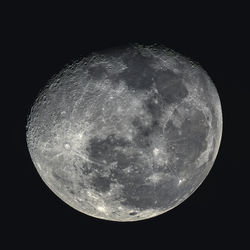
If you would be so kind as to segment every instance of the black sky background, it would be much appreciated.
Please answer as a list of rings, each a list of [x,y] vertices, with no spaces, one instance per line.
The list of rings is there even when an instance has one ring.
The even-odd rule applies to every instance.
[[[249,43],[248,39],[249,25],[245,6],[231,4],[213,5],[206,3],[195,5],[177,3],[178,6],[171,6],[166,3],[161,5],[151,2],[140,5],[118,2],[110,5],[97,3],[89,4],[84,2],[80,7],[69,4],[55,6],[34,4],[15,4],[2,9],[2,54],[4,83],[2,82],[3,119],[6,126],[7,149],[3,156],[7,158],[2,165],[4,171],[2,175],[2,199],[4,239],[11,245],[25,246],[29,249],[39,246],[53,246],[57,249],[72,248],[119,248],[126,247],[131,249],[152,247],[156,249],[160,247],[169,248],[214,248],[233,245],[239,249],[245,244],[249,230],[249,215],[244,213],[247,209],[249,185],[248,175],[249,161],[247,161],[248,149],[249,83]],[[215,84],[221,99],[223,114],[223,135],[220,149],[214,165],[207,178],[194,194],[180,205],[167,213],[152,219],[130,223],[109,222],[84,215],[64,203],[51,192],[38,175],[29,155],[25,138],[25,127],[30,109],[37,95],[46,82],[67,63],[93,51],[133,42],[145,44],[160,43],[200,63],[212,79]]]

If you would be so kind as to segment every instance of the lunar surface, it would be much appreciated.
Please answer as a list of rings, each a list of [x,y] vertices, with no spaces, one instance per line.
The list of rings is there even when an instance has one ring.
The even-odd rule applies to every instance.
[[[218,151],[222,133],[222,116],[220,100],[216,88],[207,73],[197,64],[175,52],[158,45],[146,46],[134,44],[127,46],[96,52],[66,67],[59,73],[53,77],[39,95],[32,108],[27,122],[27,143],[30,154],[36,168],[42,179],[52,191],[66,203],[85,214],[98,218],[115,221],[137,221],[157,216],[175,207],[189,197],[205,179],[213,165]]]

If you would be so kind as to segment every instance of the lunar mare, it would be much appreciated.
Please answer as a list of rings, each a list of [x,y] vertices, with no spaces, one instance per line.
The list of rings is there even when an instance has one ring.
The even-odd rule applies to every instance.
[[[134,44],[127,46],[94,53],[68,66],[52,78],[36,100],[29,116],[27,126],[27,142],[30,155],[39,174],[50,189],[65,202],[74,208],[88,215],[98,218],[116,221],[133,221],[147,219],[163,213],[175,207],[186,199],[196,190],[206,177],[212,167],[219,149],[222,132],[222,116],[220,100],[213,82],[202,68],[181,55],[162,46],[145,46]]]

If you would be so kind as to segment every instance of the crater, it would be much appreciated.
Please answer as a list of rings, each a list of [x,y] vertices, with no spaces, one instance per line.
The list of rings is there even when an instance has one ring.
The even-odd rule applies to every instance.
[[[130,216],[135,215],[138,213],[134,212],[130,212],[129,215],[132,215]]]
[[[64,147],[66,150],[70,150],[71,147],[70,144],[66,143],[65,142]]]

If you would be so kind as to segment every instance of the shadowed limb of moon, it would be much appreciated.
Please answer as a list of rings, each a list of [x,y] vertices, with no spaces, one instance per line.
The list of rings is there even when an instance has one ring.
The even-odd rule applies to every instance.
[[[147,219],[161,214],[175,207],[186,199],[196,190],[206,177],[213,165],[219,148],[222,132],[222,115],[220,101],[216,88],[207,74],[201,67],[181,55],[162,46],[144,46],[135,44],[92,54],[66,67],[50,80],[33,105],[27,124],[27,142],[30,154],[38,173],[51,190],[65,202],[74,208],[90,216],[113,221],[133,221]]]

